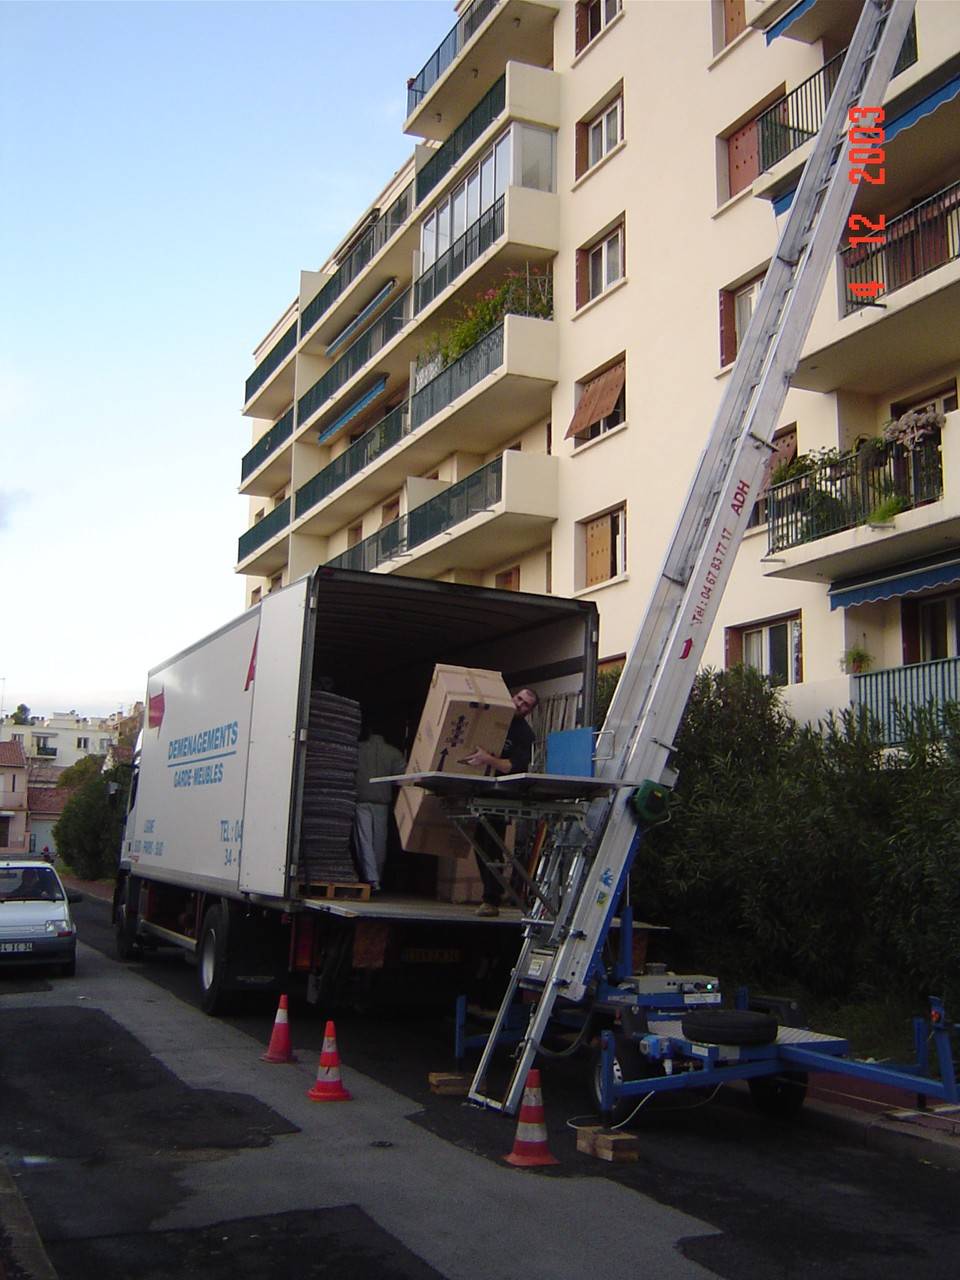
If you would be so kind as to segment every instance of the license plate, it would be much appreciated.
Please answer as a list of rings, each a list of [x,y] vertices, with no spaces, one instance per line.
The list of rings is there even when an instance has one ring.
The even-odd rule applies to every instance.
[[[23,942],[9,943],[0,943],[0,953],[24,953],[33,951],[33,942]]]

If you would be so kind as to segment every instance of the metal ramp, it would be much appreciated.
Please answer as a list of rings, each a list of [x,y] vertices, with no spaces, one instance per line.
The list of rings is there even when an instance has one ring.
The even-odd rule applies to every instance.
[[[913,13],[916,0],[866,0],[811,154],[807,162],[649,604],[602,729],[614,741],[610,759],[600,763],[597,775],[615,785],[609,796],[593,801],[585,820],[590,834],[561,876],[552,866],[541,869],[545,877],[563,885],[563,899],[553,919],[545,918],[539,897],[525,929],[525,940],[499,1014],[480,1061],[469,1096],[482,1105],[512,1113],[518,1108],[526,1079],[558,999],[581,1002],[601,967],[601,948],[625,886],[642,828],[623,778],[669,781],[667,758],[772,448],[770,442],[857,189],[845,163],[849,109],[880,106]],[[536,991],[507,1090],[500,1099],[487,1095],[485,1082],[499,1032],[520,985]]]

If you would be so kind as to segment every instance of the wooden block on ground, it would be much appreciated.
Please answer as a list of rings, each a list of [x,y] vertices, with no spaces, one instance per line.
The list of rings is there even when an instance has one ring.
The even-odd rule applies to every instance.
[[[611,1162],[630,1162],[639,1160],[639,1142],[635,1135],[626,1133],[605,1131],[601,1129],[596,1133],[594,1141],[594,1155],[598,1158]]]
[[[596,1136],[603,1131],[600,1126],[586,1126],[577,1129],[576,1147],[578,1152],[590,1155],[595,1155],[595,1150]]]
[[[432,1072],[428,1074],[429,1087],[433,1093],[446,1096],[467,1096],[472,1082],[472,1077],[459,1073]]]

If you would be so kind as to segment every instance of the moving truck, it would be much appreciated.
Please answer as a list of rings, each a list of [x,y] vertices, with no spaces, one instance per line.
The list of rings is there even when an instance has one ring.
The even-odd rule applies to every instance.
[[[401,851],[396,833],[384,891],[370,897],[358,882],[317,885],[306,869],[304,827],[329,808],[331,822],[343,821],[343,799],[327,801],[314,787],[315,768],[307,767],[311,739],[316,740],[317,699],[353,709],[408,754],[437,663],[500,672],[510,689],[531,685],[542,698],[533,722],[542,743],[548,731],[592,724],[598,625],[592,602],[324,567],[265,598],[231,622],[149,672],[144,727],[136,755],[113,904],[117,952],[124,959],[165,943],[195,956],[203,1009],[221,1013],[243,991],[286,991],[294,980],[304,981],[309,999],[328,1003],[447,995],[503,987],[497,956],[510,965],[518,944],[520,912],[507,910],[494,920],[477,919],[467,891],[475,860]],[[451,850],[463,846],[451,824]]]

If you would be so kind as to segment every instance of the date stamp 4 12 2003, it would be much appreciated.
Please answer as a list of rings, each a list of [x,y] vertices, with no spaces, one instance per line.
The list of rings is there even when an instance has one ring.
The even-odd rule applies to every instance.
[[[850,182],[856,184],[863,182],[873,185],[884,185],[886,181],[885,131],[883,125],[885,114],[883,107],[852,106],[848,113],[849,168],[848,177]],[[851,248],[859,246],[881,246],[885,244],[886,214],[880,213],[869,219],[865,214],[854,213],[848,218],[849,244]],[[876,280],[848,282],[847,289],[859,300],[872,300],[884,291],[884,283]]]

